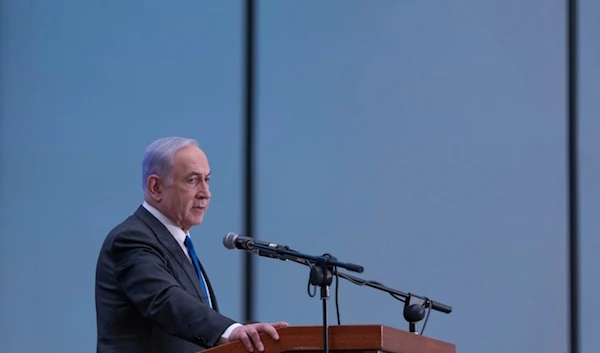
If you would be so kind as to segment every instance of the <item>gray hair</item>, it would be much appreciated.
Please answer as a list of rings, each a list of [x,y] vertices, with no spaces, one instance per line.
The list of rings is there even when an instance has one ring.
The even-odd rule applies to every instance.
[[[142,168],[142,187],[144,191],[146,188],[147,179],[150,175],[155,174],[169,182],[171,181],[171,176],[173,165],[173,160],[176,153],[181,149],[187,146],[192,145],[198,146],[198,142],[196,140],[182,137],[167,137],[156,140],[147,147],[143,157]]]

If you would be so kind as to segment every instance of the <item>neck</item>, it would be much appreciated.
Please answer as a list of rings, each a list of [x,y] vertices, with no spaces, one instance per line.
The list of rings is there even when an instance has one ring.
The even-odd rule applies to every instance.
[[[184,233],[188,234],[190,229],[190,227],[186,227],[181,224],[181,222],[179,222],[173,219],[173,217],[170,217],[168,213],[162,206],[162,205],[152,199],[152,198],[145,196],[144,201],[149,205],[156,209],[174,225],[178,227],[183,230]]]
[[[145,196],[144,199],[145,202],[160,212],[166,217],[170,219],[170,217],[168,217],[166,213],[162,208],[159,203],[155,202],[152,198]]]

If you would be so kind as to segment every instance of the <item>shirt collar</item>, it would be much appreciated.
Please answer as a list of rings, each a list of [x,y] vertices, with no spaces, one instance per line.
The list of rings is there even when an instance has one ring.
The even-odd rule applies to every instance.
[[[145,208],[164,225],[176,240],[180,246],[184,246],[185,237],[190,235],[187,234],[179,227],[174,224],[174,223],[158,210],[149,204],[144,200],[143,205],[144,209]]]

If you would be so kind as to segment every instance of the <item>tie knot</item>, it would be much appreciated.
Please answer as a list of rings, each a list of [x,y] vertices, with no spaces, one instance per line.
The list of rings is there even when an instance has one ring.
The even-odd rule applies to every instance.
[[[184,245],[189,248],[192,248],[193,250],[193,244],[191,238],[188,236],[187,235],[184,241]]]

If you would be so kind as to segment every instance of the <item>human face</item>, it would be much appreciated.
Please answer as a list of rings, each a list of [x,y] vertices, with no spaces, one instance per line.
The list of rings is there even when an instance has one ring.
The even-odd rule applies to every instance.
[[[191,227],[200,224],[208,207],[211,195],[209,188],[210,170],[207,158],[203,151],[194,145],[182,148],[175,154],[170,181],[160,180],[155,187],[157,191],[153,197],[156,200],[161,212],[184,231],[187,233]],[[150,183],[151,191],[154,184]]]

